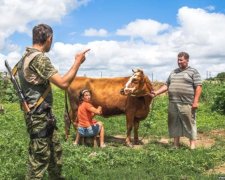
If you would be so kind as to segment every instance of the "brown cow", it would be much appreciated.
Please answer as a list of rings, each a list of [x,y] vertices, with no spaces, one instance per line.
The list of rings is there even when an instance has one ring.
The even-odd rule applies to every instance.
[[[138,132],[139,122],[147,117],[150,109],[149,108],[152,99],[149,93],[153,90],[152,85],[150,81],[147,76],[146,77],[141,69],[132,72],[134,72],[133,76],[129,77],[107,78],[98,78],[76,77],[68,89],[68,92],[71,109],[70,112],[70,119],[75,122],[78,105],[78,97],[80,90],[86,88],[92,90],[92,104],[95,106],[102,106],[103,116],[105,117],[113,115],[126,114],[127,135],[126,139],[126,143],[128,146],[132,146],[131,141],[131,131],[134,126],[134,144],[138,144]]]

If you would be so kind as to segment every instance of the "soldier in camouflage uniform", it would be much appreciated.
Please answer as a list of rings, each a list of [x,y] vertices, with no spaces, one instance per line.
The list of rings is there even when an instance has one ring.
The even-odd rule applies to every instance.
[[[47,169],[49,175],[49,179],[63,179],[61,175],[62,165],[62,149],[57,134],[56,121],[52,113],[51,109],[53,101],[52,90],[48,91],[44,101],[39,106],[35,107],[35,105],[40,97],[44,94],[47,88],[50,87],[50,82],[62,89],[66,89],[75,77],[80,66],[85,60],[85,53],[90,50],[88,49],[83,52],[76,55],[74,63],[70,70],[63,76],[60,76],[57,70],[55,69],[50,60],[44,53],[49,51],[51,47],[53,35],[53,32],[51,27],[45,24],[39,24],[33,28],[33,46],[27,48],[25,53],[18,64],[18,72],[21,88],[23,89],[26,99],[31,110],[31,114],[25,114],[25,118],[28,132],[30,137],[28,164],[28,171],[25,179],[42,179]]]

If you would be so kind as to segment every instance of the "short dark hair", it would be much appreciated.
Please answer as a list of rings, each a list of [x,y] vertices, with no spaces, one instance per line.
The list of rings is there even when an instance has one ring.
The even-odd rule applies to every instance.
[[[187,60],[189,60],[189,54],[185,52],[179,52],[178,57],[183,57]]]
[[[49,37],[53,35],[53,31],[51,27],[49,25],[45,24],[40,24],[34,27],[32,33],[33,31],[33,44],[39,44],[43,45]]]

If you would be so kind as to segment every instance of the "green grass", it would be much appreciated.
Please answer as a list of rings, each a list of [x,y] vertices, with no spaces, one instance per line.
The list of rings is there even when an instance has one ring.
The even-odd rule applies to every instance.
[[[205,175],[206,171],[223,163],[225,158],[225,140],[222,138],[217,138],[216,144],[212,147],[207,149],[199,148],[193,151],[184,146],[177,150],[172,149],[170,145],[163,145],[154,140],[148,144],[139,149],[133,149],[124,146],[123,142],[115,142],[110,139],[113,135],[126,135],[125,116],[116,116],[108,118],[96,117],[104,123],[106,134],[106,140],[109,145],[107,148],[103,149],[87,147],[83,146],[75,147],[71,143],[75,133],[71,127],[71,134],[72,136],[68,142],[64,142],[64,124],[63,120],[64,106],[64,92],[54,87],[54,112],[58,120],[59,134],[63,148],[63,158],[64,160],[63,173],[67,179],[119,179],[124,180],[131,179],[161,179],[165,180],[174,179],[218,179],[221,175],[217,174],[213,175]],[[24,179],[26,170],[27,150],[29,139],[22,114],[17,103],[4,103],[5,114],[0,115],[0,162],[1,166],[0,171],[0,179]],[[150,114],[146,120],[142,121],[140,125],[139,132],[140,136],[150,137],[154,139],[168,136],[167,125],[167,108],[168,100],[166,96],[155,98]],[[202,102],[198,111],[197,118],[198,132],[208,133],[212,130],[217,129],[224,129],[225,124],[225,116],[215,112],[211,112],[209,103]]]

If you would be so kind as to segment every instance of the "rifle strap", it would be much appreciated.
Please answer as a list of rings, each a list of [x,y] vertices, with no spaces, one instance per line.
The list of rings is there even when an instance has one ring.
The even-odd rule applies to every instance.
[[[51,85],[49,84],[48,88],[46,89],[42,96],[41,95],[35,104],[34,109],[36,109],[44,100],[47,96],[51,89]]]
[[[17,73],[18,69],[18,63],[17,63],[12,70],[12,72],[11,72],[14,77]]]
[[[39,97],[39,98],[33,107],[34,107],[35,110],[44,100],[47,96],[51,89],[51,85],[49,84],[48,88],[44,91],[43,95]],[[12,75],[15,76],[17,74],[18,70],[18,63],[17,63],[12,70]]]
[[[41,54],[41,52],[36,52],[32,53],[29,57],[27,61],[28,61],[28,63],[36,56],[39,54]],[[12,75],[15,76],[16,75],[18,70],[18,67],[19,61],[14,67],[12,70]],[[24,57],[27,55],[22,56]]]

